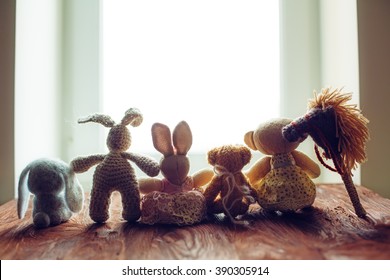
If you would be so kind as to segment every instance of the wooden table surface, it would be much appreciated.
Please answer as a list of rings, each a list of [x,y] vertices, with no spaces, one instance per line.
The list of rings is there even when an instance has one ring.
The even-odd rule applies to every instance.
[[[88,195],[83,210],[69,221],[56,227],[38,230],[31,225],[31,205],[24,220],[18,220],[16,212],[16,201],[10,201],[0,207],[0,259],[211,259],[390,259],[390,200],[382,197],[364,187],[357,187],[362,203],[370,215],[371,222],[357,217],[353,212],[350,202],[343,185],[318,185],[316,201],[313,208],[300,213],[283,215],[263,213],[258,206],[252,207],[250,213],[245,217],[249,222],[249,226],[234,225],[222,216],[210,217],[208,221],[198,225],[185,227],[157,225],[150,226],[137,223],[131,224],[122,220],[120,215],[121,207],[119,194],[114,194],[111,206],[111,219],[105,224],[94,224],[88,215]]]

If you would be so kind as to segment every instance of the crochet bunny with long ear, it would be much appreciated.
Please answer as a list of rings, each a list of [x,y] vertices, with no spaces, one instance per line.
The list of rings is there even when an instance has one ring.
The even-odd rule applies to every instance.
[[[184,120],[175,127],[172,136],[169,127],[160,123],[155,123],[152,127],[152,137],[154,146],[163,156],[160,162],[160,167],[163,179],[144,178],[139,181],[141,193],[147,194],[142,199],[141,204],[142,212],[141,221],[148,224],[160,223],[167,224],[189,225],[199,222],[203,219],[206,212],[204,196],[202,194],[201,186],[205,185],[213,177],[213,171],[205,169],[199,171],[192,176],[188,175],[190,168],[190,162],[187,154],[192,145],[192,134],[189,126]]]
[[[117,191],[121,194],[123,210],[122,215],[124,219],[130,222],[138,220],[140,216],[140,196],[138,188],[138,182],[133,168],[128,161],[132,161],[144,172],[149,176],[157,176],[159,172],[159,167],[158,162],[151,158],[133,153],[126,152],[129,148],[131,144],[131,135],[126,125],[139,126],[143,121],[142,115],[138,109],[132,108],[127,110],[121,122],[117,124],[108,116],[100,114],[96,114],[79,120],[79,123],[94,122],[99,123],[110,128],[106,143],[109,149],[109,153],[105,155],[100,154],[76,158],[70,163],[75,173],[85,172],[94,165],[98,164],[94,172],[89,213],[92,220],[98,223],[104,223],[109,217],[109,210],[110,198],[113,191]]]
[[[30,192],[34,195],[33,202],[33,222],[36,227],[43,228],[50,226],[55,226],[70,219],[73,213],[79,212],[82,208],[84,198],[82,189],[74,173],[64,161],[43,158],[34,161],[27,165],[21,173],[18,186],[18,205],[17,203],[18,216],[20,219],[24,218],[30,197]]]

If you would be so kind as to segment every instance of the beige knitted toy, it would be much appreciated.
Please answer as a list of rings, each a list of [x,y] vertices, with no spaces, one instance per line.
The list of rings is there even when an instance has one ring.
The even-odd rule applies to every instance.
[[[77,173],[85,172],[94,165],[98,164],[94,173],[92,190],[90,204],[90,216],[95,222],[102,223],[106,221],[109,217],[109,206],[111,193],[115,190],[121,193],[123,209],[122,215],[124,219],[130,222],[135,221],[140,217],[140,196],[138,188],[138,183],[132,167],[128,161],[130,160],[136,163],[139,168],[149,176],[157,176],[159,172],[159,167],[157,162],[150,158],[133,153],[125,152],[131,146],[131,136],[129,131],[126,126],[130,124],[135,127],[140,125],[143,119],[139,109],[132,108],[126,111],[125,115],[120,124],[116,124],[109,116],[97,114],[79,120],[78,123],[95,122],[111,128],[106,142],[110,152],[106,155],[93,155],[86,157],[81,157],[74,159],[71,163],[73,170]]]
[[[315,183],[309,178],[315,178],[319,176],[320,172],[319,166],[307,156],[301,152],[294,150],[299,146],[300,142],[288,142],[282,135],[282,128],[292,120],[280,118],[271,120],[261,124],[255,131],[247,132],[244,138],[245,143],[253,150],[258,150],[267,155],[255,163],[251,168],[247,174],[251,184],[257,190],[258,200],[259,204],[266,210],[273,211],[294,211],[311,206],[315,199],[316,193]]]
[[[199,171],[192,176],[188,175],[190,164],[187,154],[192,144],[192,134],[189,126],[184,120],[175,127],[172,137],[170,130],[166,125],[159,123],[155,123],[152,127],[152,131],[153,143],[156,149],[164,155],[160,163],[161,172],[164,177],[163,179],[146,178],[139,181],[141,193],[147,194],[142,198],[141,205],[142,212],[141,221],[148,224],[154,224],[156,223],[165,224],[189,225],[200,222],[205,217],[206,209],[205,200],[200,187],[204,185],[211,179],[213,172],[206,169]]]

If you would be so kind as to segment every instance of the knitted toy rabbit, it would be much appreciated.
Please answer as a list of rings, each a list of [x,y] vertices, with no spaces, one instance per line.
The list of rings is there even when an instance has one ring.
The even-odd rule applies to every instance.
[[[25,167],[20,176],[18,187],[18,203],[17,205],[18,215],[20,219],[24,218],[27,208],[30,196],[30,192],[34,194],[33,203],[33,222],[36,227],[43,228],[50,226],[55,226],[70,219],[73,213],[79,212],[82,208],[83,202],[83,191],[74,173],[65,162],[59,160],[47,159],[43,158],[34,161]]]
[[[141,221],[148,224],[160,223],[166,224],[189,225],[200,222],[204,218],[206,211],[205,200],[200,187],[208,182],[214,174],[211,170],[202,170],[196,173],[192,176],[188,176],[190,165],[189,159],[186,155],[192,144],[192,134],[189,126],[184,120],[175,127],[171,140],[171,133],[169,129],[166,125],[159,123],[155,123],[152,127],[152,137],[155,148],[164,155],[160,163],[161,172],[164,177],[162,180],[150,178],[140,179],[140,192],[146,194],[141,201],[141,208],[142,210]]]
[[[71,164],[75,172],[79,173],[84,172],[94,165],[98,164],[94,173],[90,204],[89,209],[91,219],[98,223],[104,223],[109,217],[109,211],[110,197],[112,192],[117,191],[121,193],[123,209],[122,215],[125,220],[129,221],[136,221],[140,216],[140,196],[138,188],[138,183],[133,169],[128,160],[135,162],[139,168],[149,176],[157,176],[159,172],[158,162],[150,158],[132,153],[124,152],[131,146],[131,134],[126,126],[130,124],[135,127],[140,125],[143,119],[141,114],[138,109],[132,108],[126,111],[125,115],[120,124],[115,124],[113,120],[108,116],[99,114],[95,114],[86,118],[79,120],[79,123],[95,122],[111,128],[106,142],[109,149],[109,153],[105,155],[93,155],[86,157],[80,157],[73,160]]]

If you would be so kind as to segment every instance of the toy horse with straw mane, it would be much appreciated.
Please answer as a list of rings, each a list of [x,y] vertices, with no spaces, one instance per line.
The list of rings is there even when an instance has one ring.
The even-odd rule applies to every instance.
[[[356,165],[365,161],[366,157],[365,151],[366,143],[369,138],[368,121],[361,113],[356,105],[347,104],[351,99],[351,94],[343,93],[337,89],[332,91],[328,87],[319,94],[315,93],[315,98],[309,101],[309,110],[306,115],[295,120],[283,128],[283,136],[289,141],[296,141],[305,137],[309,134],[315,142],[315,148],[316,154],[320,162],[327,168],[340,174],[357,215],[362,218],[366,217],[366,212],[361,203],[355,186],[352,179],[352,169],[356,168]],[[323,158],[333,160],[334,168],[325,163]],[[323,148],[323,155],[320,154],[318,147]]]

